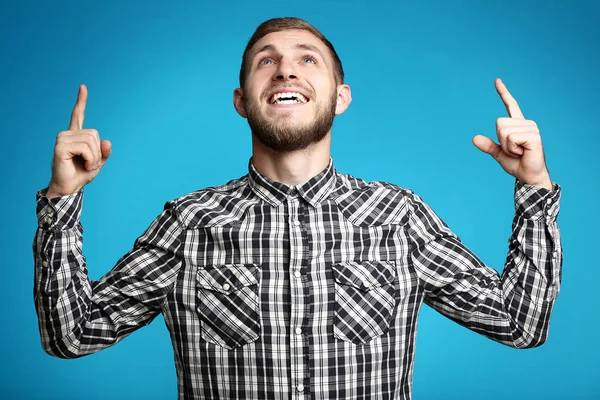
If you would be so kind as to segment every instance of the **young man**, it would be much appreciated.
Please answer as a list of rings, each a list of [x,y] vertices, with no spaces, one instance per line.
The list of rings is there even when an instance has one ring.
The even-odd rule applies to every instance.
[[[498,144],[482,136],[474,137],[475,146],[494,157],[507,172],[516,177],[515,196],[516,212],[503,276],[480,262],[414,192],[383,182],[368,182],[335,172],[330,155],[331,127],[335,115],[345,112],[351,101],[350,87],[344,83],[343,67],[332,45],[310,23],[294,18],[268,20],[259,26],[244,51],[239,88],[234,91],[234,107],[248,121],[252,132],[253,154],[247,175],[224,185],[197,191],[167,203],[164,210],[114,268],[96,283],[88,281],[83,254],[80,218],[83,186],[93,180],[110,155],[112,145],[92,129],[82,129],[88,90],[81,86],[68,130],[58,134],[54,155],[53,174],[49,188],[38,192],[39,227],[34,243],[36,272],[35,299],[44,350],[57,357],[80,357],[112,345],[162,313],[173,340],[180,399],[302,399],[410,398],[417,313],[423,301],[458,323],[509,346],[524,348],[541,345],[547,336],[550,313],[559,289],[562,255],[556,218],[559,208],[560,188],[550,182],[537,125],[523,117],[517,104],[499,79],[495,86],[511,117],[497,119]]]

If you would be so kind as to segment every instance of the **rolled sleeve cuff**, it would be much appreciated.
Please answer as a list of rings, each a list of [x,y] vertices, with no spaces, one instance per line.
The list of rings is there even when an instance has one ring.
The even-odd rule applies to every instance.
[[[558,215],[560,208],[561,187],[557,183],[552,182],[553,190],[549,190],[546,188],[534,186],[519,181],[515,181],[515,209],[518,214],[530,219],[545,219],[549,222],[555,221]]]
[[[36,193],[38,227],[44,230],[66,230],[75,228],[79,223],[81,215],[83,196],[83,189],[77,192],[68,196],[58,197],[50,199],[45,196],[49,188],[45,188]]]

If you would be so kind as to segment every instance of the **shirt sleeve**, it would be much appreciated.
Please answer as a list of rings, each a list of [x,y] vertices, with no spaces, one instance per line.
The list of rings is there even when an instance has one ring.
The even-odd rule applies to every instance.
[[[37,206],[38,226],[33,243],[34,263],[34,298],[43,349],[49,354],[63,358],[73,358],[93,353],[116,343],[137,329],[150,323],[159,313],[164,300],[172,288],[181,265],[181,236],[183,231],[177,217],[175,202],[167,202],[163,211],[135,242],[133,249],[120,259],[111,271],[97,281],[89,281],[85,258],[82,253],[82,239],[83,229],[80,222],[83,195],[82,191],[70,196],[51,199],[45,197],[46,189],[37,193]]]
[[[434,212],[415,194],[409,226],[411,241],[410,257],[425,291],[425,302],[436,310],[462,325],[501,343],[518,348],[536,347],[544,343],[548,334],[550,314],[560,287],[562,258],[559,229],[556,221],[560,206],[561,187],[553,183],[553,190],[531,186],[517,181],[515,185],[515,212],[507,257],[502,274],[487,266],[473,254]]]

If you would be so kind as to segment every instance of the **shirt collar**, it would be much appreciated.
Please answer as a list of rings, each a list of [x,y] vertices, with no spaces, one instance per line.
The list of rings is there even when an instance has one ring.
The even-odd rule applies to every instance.
[[[273,181],[269,178],[259,173],[255,168],[251,158],[249,164],[249,183],[251,188],[258,196],[272,205],[277,206],[283,202],[289,197],[300,196],[311,205],[315,207],[326,198],[327,198],[332,191],[336,180],[336,173],[331,157],[328,166],[321,172],[304,183],[296,185],[289,185]]]

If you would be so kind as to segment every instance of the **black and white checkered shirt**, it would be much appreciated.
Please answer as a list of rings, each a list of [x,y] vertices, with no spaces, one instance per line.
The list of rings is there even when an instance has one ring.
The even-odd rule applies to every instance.
[[[410,399],[418,311],[423,301],[458,323],[509,346],[523,348],[541,345],[547,337],[550,313],[559,290],[562,256],[557,219],[561,189],[555,184],[553,191],[517,183],[515,187],[515,214],[506,264],[501,276],[471,253],[432,210],[412,191],[383,182],[370,183],[336,172],[331,163],[328,168],[302,185],[290,186],[270,181],[250,166],[248,175],[218,187],[197,191],[167,203],[165,208],[125,256],[99,281],[89,282],[82,247],[80,217],[83,193],[50,200],[38,193],[39,226],[34,242],[35,268],[35,299],[43,348],[51,355],[68,358],[83,356],[111,346],[162,313],[173,340],[180,399]]]

